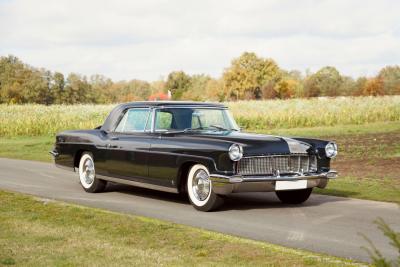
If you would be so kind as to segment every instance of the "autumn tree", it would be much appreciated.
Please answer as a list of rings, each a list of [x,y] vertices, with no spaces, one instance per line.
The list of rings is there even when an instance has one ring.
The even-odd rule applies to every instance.
[[[378,77],[374,78],[372,78],[367,80],[364,86],[363,91],[363,95],[376,96],[385,94],[384,93],[384,84],[382,79]]]
[[[262,58],[259,57],[254,53],[245,52],[239,57],[233,60],[230,67],[225,70],[223,76],[224,84],[228,90],[235,99],[243,99],[246,94],[255,97],[260,96],[261,89],[266,85],[271,83],[274,84],[278,82],[281,78],[280,70],[276,63],[272,59]]]
[[[207,75],[201,74],[199,75],[194,75],[190,77],[190,79],[189,90],[185,91],[182,95],[181,99],[188,100],[198,101],[202,101],[207,100],[206,88],[208,83],[211,79],[211,77]]]

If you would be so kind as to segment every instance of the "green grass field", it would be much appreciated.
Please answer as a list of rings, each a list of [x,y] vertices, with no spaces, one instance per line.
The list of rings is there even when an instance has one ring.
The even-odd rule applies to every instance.
[[[350,266],[361,266],[361,264],[335,257],[249,240],[194,228],[142,217],[121,214],[27,196],[20,194],[0,191],[0,265],[33,266],[208,266]]]

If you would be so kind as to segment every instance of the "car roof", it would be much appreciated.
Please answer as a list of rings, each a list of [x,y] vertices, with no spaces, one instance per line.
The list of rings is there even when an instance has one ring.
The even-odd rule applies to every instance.
[[[101,127],[101,130],[108,131],[114,129],[116,125],[115,125],[124,110],[131,108],[138,107],[179,107],[186,107],[191,108],[195,107],[212,108],[226,108],[226,106],[220,103],[201,102],[185,101],[142,101],[136,102],[123,103],[116,106],[110,113]]]
[[[123,103],[119,105],[124,108],[135,107],[162,107],[169,106],[167,107],[179,106],[177,107],[187,106],[194,107],[192,106],[206,107],[210,107],[225,108],[226,106],[220,103],[203,102],[187,101],[139,101],[137,102],[133,102]]]

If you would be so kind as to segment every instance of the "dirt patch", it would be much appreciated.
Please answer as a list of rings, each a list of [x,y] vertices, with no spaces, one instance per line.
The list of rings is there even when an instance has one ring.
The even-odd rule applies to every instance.
[[[400,158],[376,158],[374,159],[359,159],[337,160],[332,163],[332,168],[338,171],[341,176],[349,176],[356,177],[361,179],[364,178],[379,179],[386,178],[395,179],[395,182],[400,184]]]
[[[341,176],[350,176],[362,179],[363,178],[380,179],[385,178],[394,179],[396,183],[400,183],[400,159],[399,155],[400,149],[400,132],[393,132],[389,133],[360,135],[344,136],[335,136],[330,138],[337,141],[339,148],[339,157],[332,162],[332,168],[339,171]]]

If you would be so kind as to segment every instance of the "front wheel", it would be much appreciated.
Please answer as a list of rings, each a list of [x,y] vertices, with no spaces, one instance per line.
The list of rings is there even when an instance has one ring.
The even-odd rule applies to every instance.
[[[313,188],[305,188],[307,189],[295,190],[281,191],[277,191],[275,192],[277,196],[282,203],[289,204],[300,204],[306,201],[310,196],[312,192]]]
[[[197,165],[192,166],[189,172],[187,180],[187,188],[189,199],[193,207],[198,210],[203,211],[210,211],[215,209],[219,207],[223,203],[223,199],[212,191],[212,183],[209,178],[209,174],[208,170],[205,166],[200,164],[195,164]]]
[[[92,153],[86,152],[84,153],[83,153],[80,159],[79,166],[79,174],[80,182],[83,188],[86,192],[94,193],[101,192],[105,189],[106,183],[106,181],[102,180],[96,178],[95,166]]]

